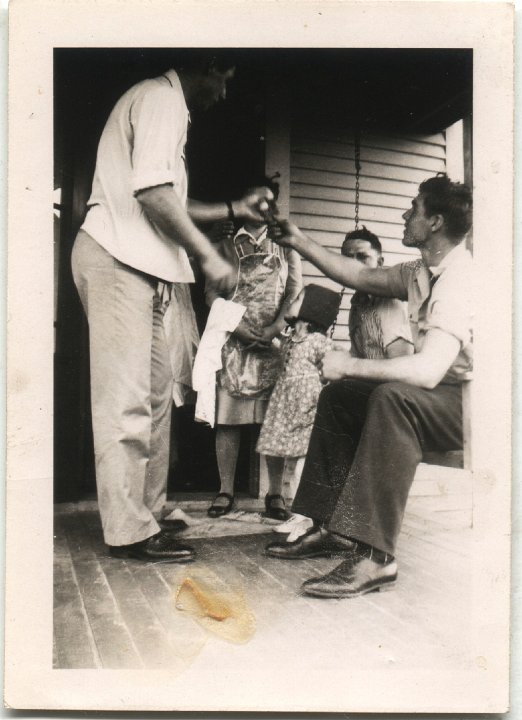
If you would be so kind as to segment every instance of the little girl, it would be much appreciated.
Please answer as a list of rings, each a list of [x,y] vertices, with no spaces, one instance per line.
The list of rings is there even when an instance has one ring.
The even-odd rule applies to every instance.
[[[284,486],[284,482],[293,479],[294,486],[297,481],[295,477],[298,460],[306,455],[322,385],[319,366],[326,352],[334,347],[332,341],[326,337],[327,330],[336,320],[341,300],[340,294],[321,286],[312,284],[305,287],[289,308],[284,320],[293,328],[283,341],[282,350],[284,361],[283,371],[278,378],[271,395],[257,445],[257,451],[266,456],[270,484]],[[279,531],[291,531],[294,525],[305,519],[300,516],[293,516],[290,520],[278,527]],[[271,462],[273,457],[287,459],[283,465]],[[272,473],[280,467],[283,478],[273,478]]]

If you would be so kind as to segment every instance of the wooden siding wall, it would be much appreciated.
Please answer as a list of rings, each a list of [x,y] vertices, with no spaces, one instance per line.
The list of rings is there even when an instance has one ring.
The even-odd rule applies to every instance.
[[[402,247],[403,223],[402,214],[410,205],[420,182],[446,168],[446,141],[445,132],[430,136],[391,136],[365,135],[361,136],[360,223],[379,236],[383,247],[385,265],[389,266],[418,256],[418,251]],[[347,132],[345,136],[333,133],[296,129],[291,133],[290,184],[290,218],[313,238],[332,250],[339,251],[346,232],[354,228],[355,170],[353,134]],[[334,336],[338,342],[348,342],[348,314],[351,292],[346,291]],[[305,283],[316,282],[337,289],[341,289],[309,263],[305,261],[303,265]]]

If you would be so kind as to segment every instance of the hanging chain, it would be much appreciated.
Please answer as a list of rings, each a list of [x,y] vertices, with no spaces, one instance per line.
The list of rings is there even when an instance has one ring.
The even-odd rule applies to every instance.
[[[360,156],[360,129],[356,127],[354,134],[355,165],[355,169],[356,173],[355,178],[355,230],[359,229],[359,210],[360,202],[359,198],[360,192],[360,173],[361,169]]]
[[[360,156],[360,128],[356,126],[354,133],[354,147],[355,169],[356,173],[355,178],[355,229],[359,230],[359,217],[360,195],[360,173],[361,169]],[[335,331],[338,319],[338,314],[335,320],[331,327],[329,335],[332,340]],[[346,291],[346,287],[342,287],[340,294],[340,301],[339,312],[341,308],[343,297]]]
[[[344,287],[343,286],[340,292],[340,299],[339,310],[333,323],[331,326],[329,334],[330,339],[333,339],[333,337],[336,327],[338,320],[339,313],[341,308],[343,297],[345,293],[346,288]]]

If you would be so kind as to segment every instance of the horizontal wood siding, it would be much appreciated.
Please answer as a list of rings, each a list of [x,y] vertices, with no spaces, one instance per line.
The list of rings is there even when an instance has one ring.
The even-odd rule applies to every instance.
[[[446,168],[446,144],[444,132],[429,136],[390,136],[362,135],[361,143],[360,206],[359,210],[360,224],[377,234],[382,242],[386,265],[390,266],[418,256],[418,252],[402,246],[403,222],[402,216],[416,194],[420,182]],[[345,233],[354,228],[355,208],[355,168],[353,135],[349,132],[344,135],[334,132],[317,132],[302,126],[294,129],[291,135],[290,198],[290,216],[295,223],[322,245],[339,252]],[[346,290],[334,337],[339,342],[348,342],[348,313],[352,292]],[[303,262],[305,283],[318,282],[334,289],[340,289],[337,284],[327,279],[311,263]]]

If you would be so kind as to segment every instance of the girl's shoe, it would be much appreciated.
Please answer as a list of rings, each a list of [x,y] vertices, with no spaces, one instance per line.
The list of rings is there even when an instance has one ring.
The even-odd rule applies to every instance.
[[[267,494],[265,497],[265,503],[266,511],[263,516],[277,520],[283,521],[287,520],[292,516],[286,508],[283,496],[279,494]]]
[[[307,530],[313,523],[312,519],[302,515],[295,513],[285,522],[281,524],[274,527],[273,530],[274,532],[286,534],[292,533],[298,527],[303,528],[303,532]]]
[[[232,510],[234,502],[234,497],[228,493],[220,492],[216,496],[212,504],[207,511],[207,515],[212,518],[216,518],[228,514]],[[225,497],[228,501],[226,505],[216,504],[216,500],[221,497]]]

